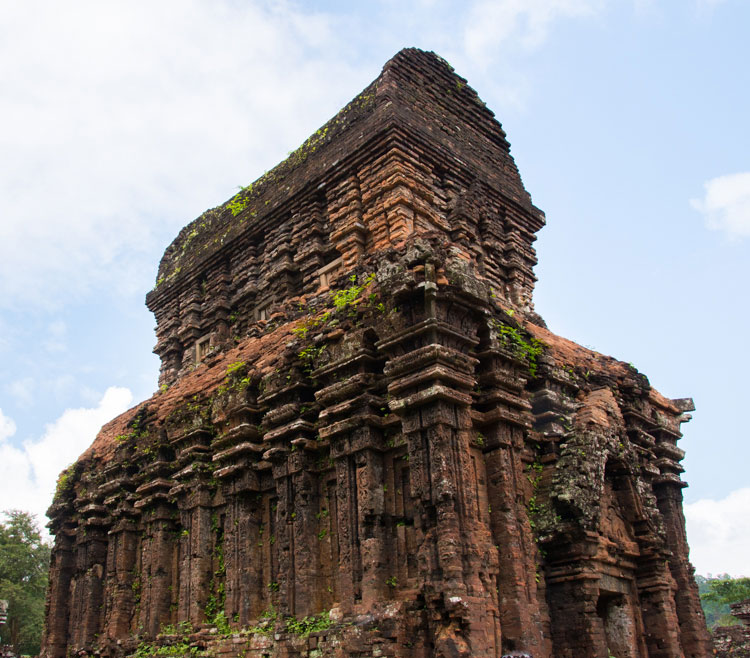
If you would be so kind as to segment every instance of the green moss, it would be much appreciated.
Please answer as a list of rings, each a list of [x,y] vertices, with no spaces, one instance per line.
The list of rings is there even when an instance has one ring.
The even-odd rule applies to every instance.
[[[537,360],[544,350],[544,343],[530,336],[522,330],[509,324],[508,325],[493,318],[492,323],[498,335],[498,340],[505,344],[519,359],[527,362],[531,376],[535,377],[537,373],[537,369],[538,365]]]
[[[199,251],[223,245],[225,240],[237,225],[242,226],[247,219],[257,217],[260,208],[252,208],[271,185],[278,185],[310,156],[315,153],[338,134],[344,131],[358,118],[375,106],[377,85],[372,84],[329,121],[312,135],[297,149],[289,154],[288,158],[247,186],[241,187],[239,192],[222,206],[207,211],[187,227],[168,250],[167,256],[160,269],[154,290],[178,276],[182,266],[180,262],[197,243]],[[267,199],[264,206],[269,206],[271,201]]]
[[[75,479],[77,468],[77,464],[70,464],[59,476],[56,485],[55,494],[53,499],[53,503],[61,502],[62,498],[66,497],[73,492]]]

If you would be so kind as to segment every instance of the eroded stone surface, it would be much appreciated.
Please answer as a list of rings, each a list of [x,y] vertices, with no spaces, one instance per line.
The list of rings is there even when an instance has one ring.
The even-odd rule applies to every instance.
[[[407,49],[386,64],[381,77],[285,162],[237,197],[187,226],[165,253],[148,305],[156,315],[162,391],[105,426],[92,446],[62,479],[50,515],[55,539],[43,653],[49,658],[80,652],[124,657],[144,639],[233,658],[283,656],[478,656],[703,658],[712,652],[688,558],[682,511],[680,428],[692,401],[665,399],[634,368],[551,334],[531,307],[535,234],[545,221],[521,185],[503,130],[467,84],[435,55]],[[325,612],[328,627],[303,634],[298,620]],[[224,619],[236,635],[218,634]]]

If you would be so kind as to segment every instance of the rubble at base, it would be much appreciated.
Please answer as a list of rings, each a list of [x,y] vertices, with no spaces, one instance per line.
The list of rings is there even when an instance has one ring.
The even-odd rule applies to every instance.
[[[746,599],[730,605],[732,615],[741,621],[741,625],[718,627],[713,630],[713,641],[717,658],[750,658],[750,599]]]

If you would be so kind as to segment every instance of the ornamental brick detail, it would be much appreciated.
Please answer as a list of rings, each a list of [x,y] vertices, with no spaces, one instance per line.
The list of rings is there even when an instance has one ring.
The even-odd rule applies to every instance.
[[[688,558],[682,503],[680,425],[690,418],[691,399],[666,399],[633,367],[551,334],[533,308],[535,237],[545,220],[525,191],[501,126],[473,91],[442,58],[409,48],[386,63],[381,76],[281,164],[230,200],[187,225],[166,251],[147,304],[156,317],[161,390],[104,427],[89,450],[62,476],[49,514],[55,538],[43,652],[45,658],[93,654],[109,657],[200,653],[231,658],[314,656],[364,657],[703,658],[713,653]]]

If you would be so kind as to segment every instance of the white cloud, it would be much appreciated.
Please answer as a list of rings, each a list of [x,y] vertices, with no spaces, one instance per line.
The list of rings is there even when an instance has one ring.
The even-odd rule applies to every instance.
[[[93,441],[102,425],[128,408],[132,401],[132,394],[127,388],[109,387],[94,408],[67,409],[57,420],[46,426],[44,435],[38,440],[26,441],[20,448],[2,440],[15,433],[15,423],[0,413],[0,499],[5,509],[19,508],[34,513],[42,526],[45,521],[45,512],[51,503],[58,475],[64,468],[77,459],[80,455]]]
[[[689,202],[697,210],[704,215],[706,225],[709,229],[723,231],[732,239],[738,239],[750,237],[750,171],[717,177],[704,183],[705,193],[703,199],[693,199]]]
[[[176,0],[106,3],[90,0],[64,5],[54,1],[31,0],[4,6],[0,35],[0,77],[4,81],[0,104],[0,216],[0,305],[11,309],[26,305],[57,306],[95,290],[142,293],[153,284],[158,256],[177,230],[210,205],[219,203],[276,163],[355,93],[359,85],[346,58],[339,56],[331,19],[288,3]],[[300,115],[314,118],[306,126]]]
[[[0,30],[0,116],[0,307],[53,309],[94,292],[140,295],[153,285],[158,257],[180,228],[209,206],[222,202],[284,157],[373,78],[366,56],[351,56],[376,34],[399,41],[430,38],[425,45],[472,64],[473,74],[493,68],[508,52],[528,52],[541,46],[556,20],[595,14],[606,0],[482,0],[457,13],[442,0],[424,0],[407,12],[402,3],[390,3],[382,27],[370,24],[356,12],[324,13],[294,2],[173,0],[106,3],[88,0],[65,4],[52,0],[5,3]],[[508,66],[499,91],[510,103],[521,104],[529,82]],[[63,347],[60,340],[47,343],[52,350]]]
[[[750,488],[741,488],[730,493],[726,498],[719,500],[703,499],[684,506],[690,550],[690,558],[698,573],[703,575],[728,573],[733,576],[750,576],[750,568],[747,557],[750,553],[750,523],[748,523],[748,509],[750,509]]]
[[[15,423],[12,419],[8,417],[3,414],[2,409],[0,409],[0,443],[1,443],[15,434],[17,428]]]
[[[518,61],[541,48],[548,39],[554,27],[563,20],[589,18],[598,14],[605,6],[607,0],[477,0],[464,13],[464,17],[456,28],[444,25],[443,34],[454,28],[459,36],[456,42],[447,44],[445,54],[456,67],[459,73],[471,75],[471,80],[494,99],[494,110],[512,109],[522,111],[533,92],[534,84],[528,73],[528,68]]]
[[[497,56],[500,50],[509,46],[522,49],[528,52],[538,49],[548,36],[551,25],[558,19],[592,16],[604,7],[604,0],[482,0],[474,5],[470,13],[463,35],[464,47],[469,56],[477,63],[484,62],[488,64]]]

